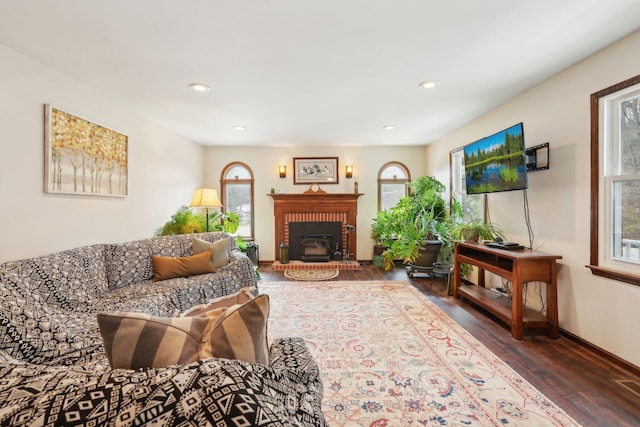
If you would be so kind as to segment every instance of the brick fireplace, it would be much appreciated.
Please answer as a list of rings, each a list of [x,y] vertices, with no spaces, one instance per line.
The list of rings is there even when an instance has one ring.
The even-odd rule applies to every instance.
[[[352,259],[357,260],[357,229],[347,232],[347,226],[355,226],[357,215],[357,201],[361,194],[347,193],[303,193],[299,194],[268,194],[274,201],[275,233],[275,253],[276,261],[279,261],[280,255],[279,246],[283,241],[291,248],[289,223],[301,223],[305,222],[316,223],[323,223],[338,222],[341,233],[339,246],[342,252],[347,248],[352,255]],[[332,244],[335,249],[335,238]]]

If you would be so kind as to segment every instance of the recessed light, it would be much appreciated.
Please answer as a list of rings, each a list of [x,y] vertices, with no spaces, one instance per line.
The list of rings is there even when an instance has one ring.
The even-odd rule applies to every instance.
[[[429,89],[437,87],[439,85],[439,81],[429,80],[428,81],[424,81],[419,84],[418,87],[425,89]]]
[[[237,125],[233,127],[234,130],[239,131],[245,131],[247,128],[245,126],[239,125]]]
[[[395,130],[396,128],[396,126],[394,125],[387,125],[383,126],[383,129],[386,130]]]
[[[210,87],[204,84],[200,83],[192,83],[188,85],[188,87],[195,91],[200,92],[206,92],[210,91]]]

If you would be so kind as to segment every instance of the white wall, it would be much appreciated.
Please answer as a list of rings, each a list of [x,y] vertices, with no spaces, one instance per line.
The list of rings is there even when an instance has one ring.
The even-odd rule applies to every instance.
[[[253,170],[255,178],[255,223],[256,243],[260,246],[260,260],[275,260],[275,237],[273,207],[273,199],[267,195],[273,186],[277,192],[288,193],[302,193],[308,189],[309,185],[293,185],[293,157],[339,157],[339,184],[323,185],[322,189],[330,193],[353,193],[353,183],[357,178],[360,193],[365,193],[358,200],[357,249],[358,258],[368,260],[372,258],[373,241],[371,237],[370,225],[377,212],[377,174],[382,165],[390,161],[400,161],[409,168],[413,179],[424,175],[424,147],[280,147],[276,148],[254,147],[225,147],[208,147],[205,152],[204,181],[206,185],[219,189],[220,174],[223,167],[232,161],[243,161]],[[343,167],[349,164],[354,165],[354,179],[345,179]],[[287,164],[287,179],[279,179],[277,167],[281,164]]]
[[[427,170],[447,183],[449,174],[448,165],[444,160],[451,150],[500,130],[520,121],[524,122],[525,144],[529,146],[550,142],[550,170],[530,173],[528,195],[531,221],[535,236],[534,248],[547,252],[562,255],[558,278],[560,327],[640,367],[640,343],[636,329],[640,322],[640,287],[593,276],[585,265],[589,264],[590,230],[590,94],[640,73],[640,31],[559,74],[429,146],[427,150]],[[491,219],[502,227],[509,240],[528,243],[524,215],[522,191],[488,195]]]
[[[29,257],[87,244],[132,240],[151,236],[157,228],[167,221],[179,205],[190,203],[194,188],[202,185],[202,147],[166,130],[109,99],[5,47],[0,44],[0,261]],[[127,198],[118,198],[47,194],[43,192],[44,107],[46,103],[128,135],[129,139],[129,185]]]

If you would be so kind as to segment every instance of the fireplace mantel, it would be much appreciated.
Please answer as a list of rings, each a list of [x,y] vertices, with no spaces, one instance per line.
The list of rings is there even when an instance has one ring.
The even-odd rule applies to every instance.
[[[288,243],[288,224],[294,216],[299,222],[301,216],[303,221],[342,221],[343,235],[343,248],[346,246],[353,255],[353,259],[357,260],[357,251],[356,247],[357,237],[357,229],[348,233],[348,242],[346,238],[346,225],[356,225],[357,211],[357,202],[362,193],[303,193],[299,194],[289,193],[273,193],[268,194],[274,201],[275,233],[275,257],[279,262],[280,258],[279,245],[283,242]]]

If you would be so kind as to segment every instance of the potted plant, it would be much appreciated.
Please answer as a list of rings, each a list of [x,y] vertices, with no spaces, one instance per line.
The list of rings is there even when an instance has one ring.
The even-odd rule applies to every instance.
[[[195,213],[186,206],[181,206],[168,222],[155,231],[155,235],[159,236],[180,234],[201,233],[207,229],[206,224],[207,219],[205,213]],[[239,217],[235,212],[227,213],[216,212],[209,215],[209,231],[224,231],[232,234],[237,231],[239,224]]]
[[[398,212],[393,210],[380,210],[377,214],[372,223],[371,228],[371,237],[375,240],[374,251],[374,255],[381,255],[387,249],[388,249],[397,236],[402,231],[401,222],[397,217]]]
[[[480,240],[493,240],[497,236],[501,236],[501,232],[494,226],[485,222],[485,221],[477,219],[473,219],[469,221],[457,223],[452,229],[450,234],[452,239],[457,242],[477,242]]]
[[[462,213],[458,203],[454,201],[454,206],[451,211],[456,213],[451,215],[452,220],[449,224],[449,231],[448,233],[449,239],[447,243],[447,261],[450,265],[453,261],[453,254],[455,246],[458,242],[477,242],[480,240],[494,240],[496,236],[504,238],[500,229],[495,225],[491,224],[479,219],[473,219],[466,221],[460,220]],[[471,265],[462,262],[460,266],[462,276],[467,277],[472,270]],[[450,289],[450,294],[452,294],[452,289]]]
[[[401,199],[396,206],[391,209],[392,223],[389,228],[397,232],[396,238],[390,242],[389,248],[383,254],[385,269],[389,270],[393,268],[395,259],[400,259],[404,262],[417,266],[431,267],[437,260],[442,243],[440,239],[440,234],[446,234],[447,205],[442,195],[445,190],[445,186],[432,176],[423,176],[410,184],[413,192]]]

